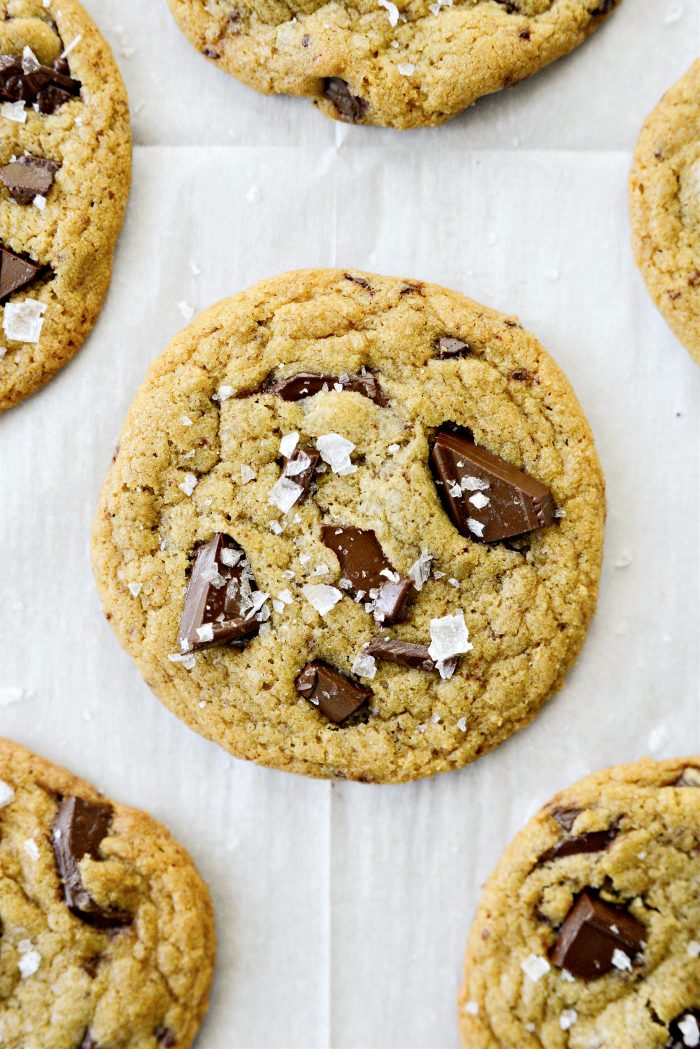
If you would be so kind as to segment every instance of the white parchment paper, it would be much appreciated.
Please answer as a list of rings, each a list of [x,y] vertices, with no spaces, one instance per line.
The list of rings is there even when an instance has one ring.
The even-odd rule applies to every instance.
[[[446,1049],[458,1046],[454,1005],[466,932],[484,880],[512,834],[551,793],[595,768],[640,757],[697,753],[700,746],[699,373],[653,308],[631,258],[625,183],[634,139],[646,112],[700,51],[699,0],[629,0],[585,47],[526,84],[484,102],[443,128],[403,134],[327,123],[306,101],[258,97],[203,61],[180,36],[162,0],[83,0],[113,45],[130,90],[136,139],[134,186],[107,307],[85,348],[44,391],[0,419],[0,731],[88,778],[114,798],[151,810],[190,849],[214,893],[220,948],[211,1010],[197,1046],[201,1049]],[[123,417],[148,364],[184,323],[179,303],[199,309],[262,278],[294,267],[337,264],[438,281],[521,317],[565,368],[592,423],[609,486],[609,521],[601,603],[583,655],[564,688],[531,727],[469,769],[395,789],[309,781],[239,763],[180,724],[149,692],[101,616],[87,556],[95,500]]]

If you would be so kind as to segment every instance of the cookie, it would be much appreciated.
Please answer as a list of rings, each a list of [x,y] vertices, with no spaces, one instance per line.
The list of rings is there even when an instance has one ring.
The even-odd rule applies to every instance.
[[[146,813],[109,801],[86,782],[8,740],[0,740],[0,1044],[6,1049],[100,1049],[104,1047],[130,1047],[137,1049],[186,1049],[191,1046],[206,1010],[215,954],[215,935],[209,893],[185,850],[172,839],[166,830]]]
[[[339,270],[289,272],[212,307],[183,331],[153,365],[128,415],[102,494],[94,528],[94,568],[107,619],[155,692],[184,722],[238,756],[297,773],[381,782],[401,781],[463,766],[526,724],[560,685],[582,644],[596,601],[603,539],[604,487],[590,431],[568,382],[540,345],[517,322],[436,285]]]
[[[700,364],[700,59],[678,83],[668,91],[645,122],[637,144],[630,179],[629,195],[635,257],[654,302],[678,338],[684,345],[696,362]]]
[[[75,354],[96,321],[109,286],[114,248],[122,222],[130,182],[131,142],[126,91],[108,45],[77,0],[0,0],[0,326],[0,410],[6,410],[40,388]]]
[[[407,128],[441,124],[481,97],[513,85],[581,45],[600,25],[620,0],[475,0],[459,5],[446,0],[395,3],[391,0],[371,0],[358,4],[313,2],[290,5],[264,0],[168,0],[180,28],[202,54],[247,85],[263,93],[281,93],[310,97],[325,116],[346,122]]]
[[[508,848],[487,884],[468,939],[465,984],[458,1001],[461,1036],[464,1049],[678,1049],[700,1045],[700,858],[700,758],[657,762],[646,760],[597,772],[561,792],[531,820]]]

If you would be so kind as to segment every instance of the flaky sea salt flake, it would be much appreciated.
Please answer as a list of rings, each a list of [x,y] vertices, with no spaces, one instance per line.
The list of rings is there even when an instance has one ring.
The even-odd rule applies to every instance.
[[[374,678],[377,670],[375,657],[362,651],[355,656],[351,669],[354,674],[369,679]]]
[[[18,949],[20,957],[18,963],[18,968],[23,979],[27,978],[37,972],[41,963],[41,957],[38,951],[34,947],[30,940],[25,939],[18,942]]]
[[[470,531],[480,539],[483,535],[485,524],[473,518],[467,518],[467,525]]]
[[[620,971],[632,971],[632,963],[630,958],[625,952],[618,948],[616,948],[613,953],[612,958],[612,965]]]
[[[8,339],[18,342],[31,343],[38,343],[40,338],[44,321],[43,317],[48,307],[40,301],[29,298],[18,302],[9,302],[4,306],[3,328]]]
[[[0,780],[0,809],[6,807],[14,801],[15,797],[15,793],[12,787],[4,781]]]
[[[191,496],[198,483],[198,478],[192,473],[186,473],[183,481],[178,486],[187,496]]]
[[[141,591],[143,583],[139,582],[128,582],[128,588],[131,594],[134,598],[138,597]]]
[[[520,967],[530,981],[537,983],[551,969],[550,965],[546,958],[531,954],[521,962]]]
[[[268,503],[275,506],[284,514],[288,513],[292,506],[296,503],[303,493],[303,488],[295,482],[282,475],[275,483],[270,491],[268,498]]]
[[[41,194],[36,194],[33,200],[33,205],[41,211],[45,211],[47,200],[45,196]]]
[[[299,433],[295,431],[282,437],[279,447],[280,453],[283,457],[288,459],[291,457],[295,450],[299,440]]]
[[[428,553],[427,549],[423,549],[419,557],[409,569],[409,575],[413,582],[416,590],[420,591],[430,577],[433,558],[432,554]]]
[[[327,584],[307,584],[302,587],[302,591],[305,597],[321,616],[325,617],[328,613],[342,598],[342,592],[337,588]]]
[[[397,69],[400,75],[408,77],[412,76],[415,71],[416,67],[413,63],[409,63],[401,64],[401,63],[397,65]]]
[[[4,102],[0,108],[0,114],[5,118],[13,122],[25,124],[27,119],[27,114],[24,101],[20,101],[14,102]]]
[[[561,1012],[559,1022],[561,1030],[568,1031],[577,1021],[578,1015],[575,1009],[566,1009]]]
[[[77,34],[72,40],[63,51],[60,58],[65,58],[77,47],[80,42],[82,38],[82,34]]]
[[[241,478],[242,484],[246,484],[256,479],[257,475],[255,470],[246,464],[241,464]]]
[[[358,467],[351,463],[350,455],[356,446],[351,442],[339,434],[332,432],[321,436],[317,439],[316,448],[320,453],[322,458],[331,468],[333,472],[341,475],[347,475],[356,471]]]
[[[399,11],[397,6],[390,0],[378,0],[378,4],[388,12],[389,21],[391,26],[394,27],[399,23]]]
[[[24,850],[33,861],[37,861],[40,857],[39,849],[34,838],[29,838],[24,841],[23,846]]]
[[[459,610],[456,614],[430,620],[431,644],[428,651],[431,658],[437,663],[444,662],[458,655],[468,653],[473,647],[469,640],[469,634],[465,623],[463,610]]]

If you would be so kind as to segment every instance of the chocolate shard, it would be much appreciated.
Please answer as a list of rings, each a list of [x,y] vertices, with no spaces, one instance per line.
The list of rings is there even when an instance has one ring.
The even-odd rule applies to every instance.
[[[352,94],[348,84],[344,79],[337,77],[329,77],[324,80],[323,95],[332,102],[341,119],[347,122],[356,123],[362,120],[368,108],[368,102],[360,97]]]
[[[0,245],[0,303],[4,303],[12,294],[25,288],[34,282],[41,273],[43,267],[12,252]]]
[[[60,164],[47,158],[30,155],[24,155],[4,166],[0,171],[0,178],[13,199],[19,203],[25,205],[31,204],[37,195],[46,196],[51,188]]]
[[[321,530],[322,540],[336,555],[340,564],[343,579],[348,581],[355,595],[361,593],[372,606],[372,610],[377,621],[389,624],[400,622],[405,615],[406,602],[413,591],[413,582],[400,578],[384,554],[374,531],[361,529],[350,526],[324,525]]]
[[[325,374],[299,373],[264,387],[264,391],[280,397],[286,401],[297,401],[321,392],[334,390],[339,386],[345,391],[357,392],[373,401],[381,407],[387,407],[388,401],[376,377],[370,371],[354,376],[349,375],[337,376]]]
[[[131,915],[124,911],[104,908],[95,901],[84,886],[79,864],[86,855],[97,861],[102,859],[99,850],[102,842],[109,832],[113,811],[109,803],[92,802],[71,795],[63,800],[52,825],[52,843],[57,870],[62,883],[65,902],[71,913],[85,923],[95,928],[104,930],[115,929],[128,924],[132,921]]]
[[[9,55],[0,55],[0,101],[16,102],[21,101],[35,106],[44,114],[51,114],[66,102],[80,94],[81,84],[67,73],[67,64],[57,60],[52,67],[42,65],[34,56],[29,57]]]
[[[303,501],[308,494],[320,459],[320,454],[316,449],[298,447],[290,457],[283,459],[282,474],[301,487],[303,492],[298,501]]]
[[[669,1026],[669,1038],[664,1049],[687,1049],[687,1047],[700,1045],[700,1039],[697,1035],[700,1031],[700,1008],[688,1008],[672,1020]]]
[[[187,591],[178,634],[180,651],[184,653],[214,645],[232,645],[241,647],[260,630],[262,610],[257,585],[244,551],[231,537],[218,532],[211,540],[198,546]]]
[[[565,809],[558,807],[551,810],[551,816],[565,831],[570,832],[577,818],[583,810],[575,807]]]
[[[606,830],[586,832],[566,838],[544,852],[539,858],[538,862],[543,863],[573,855],[584,854],[591,854],[604,851],[608,848],[618,835],[620,829],[616,824]]]
[[[564,920],[551,953],[551,960],[555,966],[566,969],[574,976],[586,980],[593,980],[610,971],[614,966],[613,959],[618,951],[627,957],[631,966],[632,960],[642,946],[646,931],[644,925],[635,919],[626,909],[607,904],[591,891],[587,890],[580,895]]]
[[[368,701],[373,694],[371,689],[357,684],[333,667],[321,661],[315,661],[306,665],[295,681],[295,686],[300,695],[316,706],[328,719],[337,724],[342,723]]]
[[[470,351],[469,345],[460,338],[452,336],[443,336],[438,339],[437,344],[437,355],[439,359],[444,360],[467,355]]]
[[[438,668],[436,664],[429,654],[428,646],[384,637],[376,636],[366,645],[364,651],[375,658],[412,668],[437,672]]]
[[[177,1038],[172,1030],[165,1026],[161,1025],[155,1030],[154,1035],[158,1044],[164,1047],[164,1049],[173,1049],[177,1044]]]
[[[431,463],[443,504],[458,531],[472,540],[489,543],[511,538],[546,526],[554,522],[556,508],[550,489],[522,471],[477,445],[465,435],[444,427],[438,433],[431,454]]]

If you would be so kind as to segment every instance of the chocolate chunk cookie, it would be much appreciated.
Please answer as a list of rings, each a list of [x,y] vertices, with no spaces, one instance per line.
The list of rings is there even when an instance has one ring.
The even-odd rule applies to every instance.
[[[515,84],[577,47],[598,28],[620,0],[469,0],[460,4],[449,0],[368,0],[364,2],[325,2],[285,3],[254,0],[168,0],[181,29],[203,55],[240,80],[262,93],[282,93],[310,97],[325,115],[346,122],[406,128],[441,124],[481,97]]]
[[[674,332],[696,361],[700,364],[700,59],[681,80],[667,92],[644,124],[636,149],[630,180],[630,205],[635,257],[655,303]]]
[[[151,370],[129,413],[102,495],[94,531],[94,567],[107,618],[158,696],[186,723],[237,755],[294,772],[390,783],[461,767],[524,726],[562,683],[583,642],[597,596],[604,518],[604,485],[589,428],[569,384],[541,346],[513,320],[436,285],[338,270],[287,273],[214,306],[182,332]]]
[[[96,1049],[116,1047],[187,1049],[192,1044],[206,1009],[215,955],[214,927],[209,893],[185,851],[148,814],[108,801],[89,784],[10,741],[0,739],[0,1044],[6,1049]]]
[[[0,411],[9,408],[40,388],[75,354],[96,321],[110,282],[113,252],[123,218],[130,180],[131,142],[126,92],[110,49],[77,0],[0,0],[0,325]]]
[[[563,791],[544,807],[512,842],[486,886],[469,938],[465,982],[459,1001],[460,1028],[464,1049],[682,1049],[700,1045],[700,757],[620,766],[591,775]]]

